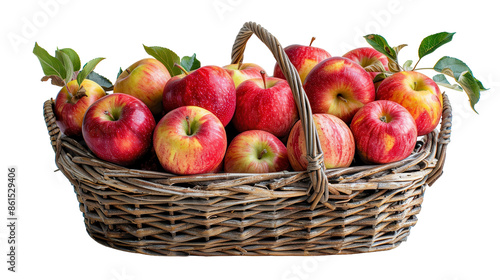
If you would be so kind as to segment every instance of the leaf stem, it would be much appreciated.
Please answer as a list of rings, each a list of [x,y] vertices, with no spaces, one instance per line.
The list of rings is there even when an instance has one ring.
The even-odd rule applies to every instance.
[[[421,59],[420,57],[417,62],[415,64],[412,70],[410,71],[415,71],[416,67],[420,61]]]
[[[178,69],[182,69],[181,70],[185,75],[189,75],[189,73],[185,70],[187,69],[185,69],[180,65],[178,63],[174,63],[174,66],[180,68]]]
[[[415,69],[415,66],[414,69],[411,71],[424,70],[436,70],[433,68],[421,68]]]

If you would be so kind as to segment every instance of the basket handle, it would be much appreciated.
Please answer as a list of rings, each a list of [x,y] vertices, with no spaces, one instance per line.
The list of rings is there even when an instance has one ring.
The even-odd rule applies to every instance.
[[[239,32],[233,45],[232,54],[232,64],[236,64],[243,61],[243,54],[248,40],[254,34],[269,48],[282,71],[292,91],[299,114],[305,136],[306,150],[308,163],[307,170],[311,180],[308,191],[309,196],[308,201],[311,205],[311,211],[315,208],[319,202],[323,203],[327,203],[329,195],[328,180],[325,171],[323,156],[317,131],[313,120],[312,113],[308,99],[303,89],[299,74],[284,51],[281,45],[275,37],[264,28],[253,22],[246,22]]]

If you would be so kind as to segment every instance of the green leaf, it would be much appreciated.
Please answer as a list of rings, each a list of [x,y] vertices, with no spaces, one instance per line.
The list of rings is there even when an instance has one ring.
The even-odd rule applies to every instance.
[[[56,52],[56,58],[58,57],[57,54],[58,51],[62,52],[68,55],[72,63],[73,67],[73,71],[79,71],[81,66],[81,62],[79,57],[77,53],[73,49],[69,48],[64,48],[62,49],[58,49]]]
[[[62,62],[66,72],[65,74],[65,78],[64,79],[66,83],[69,83],[71,81],[73,74],[74,70],[73,69],[73,65],[71,60],[69,56],[65,53],[59,50],[56,50],[56,58],[58,58]]]
[[[454,78],[456,82],[460,85],[467,94],[469,98],[470,103],[473,110],[477,113],[474,107],[480,98],[480,91],[486,90],[481,82],[473,76],[472,72],[468,66],[462,61],[458,59],[451,57],[446,56],[442,58],[435,64],[434,69],[436,71]]]
[[[419,47],[418,54],[420,59],[425,56],[433,52],[438,48],[443,45],[451,41],[455,33],[441,32],[426,37],[422,41]]]
[[[196,54],[192,54],[194,55],[190,57],[188,56],[184,56],[181,60],[180,65],[188,72],[198,69],[201,65],[200,61],[196,58]]]
[[[453,77],[454,77],[457,81],[459,77],[463,72],[468,71],[472,73],[468,66],[465,63],[458,59],[451,57],[445,56],[438,60],[438,61],[433,68],[436,71],[447,75]]]
[[[81,84],[85,78],[86,79],[89,74],[94,70],[98,63],[104,59],[104,58],[99,57],[101,58],[96,58],[91,60],[84,65],[82,70],[78,73],[77,80],[78,85],[82,85]]]
[[[378,51],[397,62],[397,54],[395,50],[391,47],[390,47],[385,38],[380,35],[374,34],[370,34],[365,36],[364,35],[365,40],[374,48]]]
[[[452,85],[447,79],[444,74],[438,74],[433,77],[433,80],[440,86],[446,87],[451,89],[459,91],[463,91],[463,90],[459,85],[455,84]]]
[[[471,72],[467,71],[465,71],[460,75],[458,80],[457,81],[462,87],[469,97],[469,101],[472,109],[477,113],[477,112],[474,107],[480,99],[480,88],[476,80],[473,76]]]
[[[67,76],[66,70],[62,62],[56,58],[50,55],[46,50],[41,47],[36,43],[34,47],[33,52],[39,60],[42,67],[43,73],[47,76],[55,76],[59,77],[63,80],[66,80]]]
[[[174,52],[171,50],[167,48],[156,46],[150,47],[143,45],[144,48],[147,53],[152,56],[156,59],[160,61],[167,69],[172,77],[176,75],[181,74],[182,72],[179,68],[174,66],[175,63],[180,64],[180,59],[178,55]]]
[[[105,91],[109,91],[113,89],[113,84],[105,77],[99,74],[94,71],[93,71],[88,74],[87,79],[91,80],[95,82],[101,86]]]

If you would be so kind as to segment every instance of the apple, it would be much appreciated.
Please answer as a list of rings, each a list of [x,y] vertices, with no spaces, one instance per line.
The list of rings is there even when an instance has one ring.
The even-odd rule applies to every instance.
[[[437,84],[430,78],[420,72],[410,71],[406,71],[396,73],[384,79],[377,90],[376,99],[381,100],[390,100],[398,103],[407,109],[413,117],[416,123],[419,136],[428,134],[435,129],[440,122],[443,106],[442,94]]]
[[[236,129],[240,132],[251,130],[264,130],[271,133],[280,138],[286,136],[299,117],[298,113],[292,92],[286,80],[266,76],[263,70],[260,78],[250,79],[243,82],[236,90],[236,107],[234,116],[232,121]]]
[[[94,81],[84,79],[79,88],[77,81],[75,80],[70,81],[67,85],[62,87],[56,97],[54,109],[56,117],[56,123],[63,134],[72,137],[82,137],[82,125],[85,113],[89,106],[97,100],[105,96],[106,93],[102,87]]]
[[[350,59],[361,66],[372,76],[372,80],[379,74],[382,72],[380,70],[389,71],[388,63],[388,58],[384,55],[373,48],[369,47],[360,47],[352,50],[343,55],[343,57]],[[381,81],[379,81],[374,83],[376,89],[380,85]]]
[[[375,99],[375,90],[372,78],[361,66],[349,59],[341,57],[333,57],[324,60],[317,65],[309,74],[305,80],[304,89],[309,101],[313,113],[326,113],[334,115],[338,117],[348,124],[356,112],[362,107]]]
[[[139,99],[130,95],[125,94],[115,93],[102,98],[98,100],[89,107],[84,117],[82,130],[84,140],[88,147],[98,158],[124,166],[128,166],[134,163],[149,151],[153,133],[155,126],[155,120],[149,108]]]
[[[352,121],[350,126],[355,140],[357,153],[365,163],[383,164],[395,162],[404,159],[410,155],[414,149],[417,139],[417,129],[416,124],[413,118],[406,108],[395,102],[386,100],[377,100],[366,105],[357,112]]]
[[[355,143],[353,135],[347,125],[341,119],[330,114],[313,114],[313,120],[318,133],[321,148],[323,152],[325,168],[330,169],[330,168],[347,167],[352,163],[355,153]],[[299,171],[306,170],[308,163],[306,152],[305,137],[300,119],[293,127],[288,138],[287,145],[287,151],[289,160],[291,165],[294,170]]]
[[[313,47],[312,44],[315,39],[314,36],[308,46],[296,44],[290,45],[284,48],[284,50],[288,57],[290,61],[296,68],[300,77],[302,84],[304,81],[309,72],[320,62],[327,58],[330,58],[331,56],[327,51],[321,48],[317,47]],[[285,79],[285,77],[280,68],[277,62],[275,65],[273,76],[278,78]]]
[[[166,67],[159,61],[153,58],[146,58],[135,62],[119,75],[114,85],[114,93],[123,93],[131,95],[138,98],[146,104],[153,114],[155,116],[161,116],[162,110],[162,97],[164,88],[166,83],[171,77]]]
[[[289,169],[289,163],[286,146],[275,136],[268,132],[261,130],[248,130],[237,135],[231,142],[227,150],[224,162],[224,168],[225,172],[234,173],[262,173],[277,172]]]
[[[388,64],[388,58],[384,55],[373,48],[369,47],[360,47],[362,48],[357,48],[350,51],[343,55],[343,57],[350,59],[364,68],[368,72],[372,75],[372,79],[381,72],[376,70],[382,70],[389,71]]]
[[[159,161],[164,169],[168,172],[181,175],[188,175],[204,173],[209,173],[217,171],[220,165],[223,160],[227,145],[226,133],[222,122],[212,113],[208,110],[197,106],[183,106],[175,109],[164,115],[157,125],[153,135],[153,145]]]
[[[230,75],[223,68],[216,66],[204,66],[188,73],[180,65],[175,65],[183,70],[183,73],[173,77],[166,83],[163,94],[163,107],[166,113],[183,106],[198,106],[206,109],[211,112],[226,126],[230,121],[234,114],[236,103],[236,96],[234,83]]]
[[[264,70],[261,66],[253,63],[238,63],[236,64],[230,64],[223,67],[229,74],[233,80],[236,88],[244,81],[248,79],[255,78],[260,78],[261,74],[259,73]]]

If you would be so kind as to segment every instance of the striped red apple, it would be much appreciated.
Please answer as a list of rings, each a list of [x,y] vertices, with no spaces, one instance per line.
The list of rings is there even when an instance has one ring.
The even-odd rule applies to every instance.
[[[131,165],[148,152],[150,148],[152,136],[156,124],[152,114],[148,107],[140,100],[132,96],[125,94],[115,93],[102,98],[93,103],[86,112],[84,117],[82,131],[85,142],[89,148],[97,157],[110,162],[125,166]]]
[[[238,173],[260,173],[277,172],[289,169],[289,162],[285,145],[275,136],[268,132],[261,130],[248,130],[237,135],[231,142],[227,150],[224,162],[224,166],[225,172]]]
[[[224,126],[220,120],[212,113],[206,109],[196,106],[183,106],[175,109],[166,114],[158,123],[154,131],[153,138],[153,145],[159,161],[164,169],[168,172],[181,175],[188,175],[206,173],[210,173],[219,168],[226,152],[227,140]]]
[[[341,57],[333,57],[324,60],[311,70],[305,81],[304,89],[309,101],[313,113],[326,113],[334,115],[338,117],[348,124],[356,112],[362,107],[375,99],[375,89],[371,75],[356,63],[349,59]]]
[[[357,112],[352,121],[350,127],[355,139],[357,153],[365,163],[386,164],[404,159],[410,155],[414,148],[417,140],[417,128],[414,120],[410,113],[402,106],[395,102],[386,100],[377,100],[366,105]]]
[[[355,153],[355,144],[353,135],[351,131],[344,121],[330,114],[314,114],[313,118],[318,134],[320,143],[324,156],[324,164],[326,168],[348,167],[353,161]],[[305,137],[300,119],[293,127],[288,138],[287,145],[287,152],[292,168],[297,171],[306,170],[308,163],[306,151]]]
[[[442,94],[437,84],[430,78],[420,72],[412,71],[405,71],[396,73],[384,79],[377,90],[376,99],[381,100],[390,100],[398,103],[408,110],[415,120],[419,136],[428,134],[437,127],[440,121],[442,112],[443,105]]]

